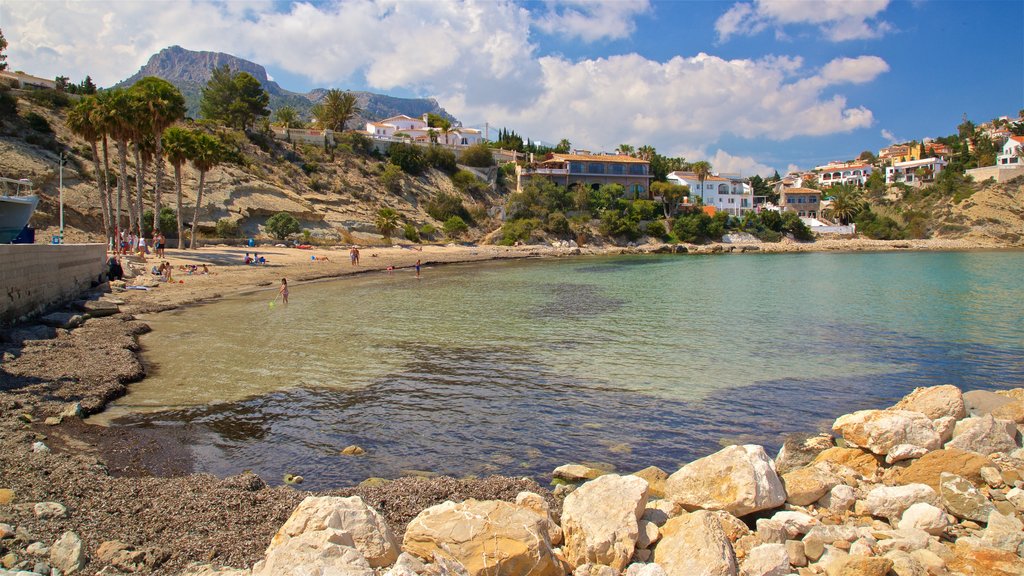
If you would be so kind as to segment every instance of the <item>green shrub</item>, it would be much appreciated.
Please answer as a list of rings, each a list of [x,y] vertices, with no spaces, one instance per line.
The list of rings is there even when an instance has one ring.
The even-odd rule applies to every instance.
[[[631,240],[635,240],[640,236],[639,225],[639,218],[628,209],[623,210],[617,207],[604,210],[601,215],[601,232],[606,235],[611,236],[619,236]]]
[[[501,229],[502,238],[500,245],[510,246],[518,242],[528,242],[534,230],[538,229],[541,225],[541,221],[536,218],[521,219],[506,221]]]
[[[863,234],[868,237],[874,239],[888,240],[903,239],[904,233],[897,222],[891,218],[885,216],[881,216],[869,210],[864,210],[857,216],[856,223],[858,233]]]
[[[166,236],[170,236],[177,233],[177,225],[176,214],[173,208],[166,207],[161,208],[159,221],[160,231]],[[145,211],[143,215],[143,221],[142,223],[144,236],[151,237],[153,234],[153,212],[151,209]]]
[[[495,163],[491,148],[484,143],[480,143],[468,147],[463,151],[460,159],[460,163],[467,166],[476,167],[487,167],[494,166]]]
[[[468,193],[474,190],[479,181],[475,174],[466,170],[460,170],[452,175],[451,178],[453,185],[459,190]]]
[[[659,220],[650,220],[645,227],[645,234],[650,237],[655,238],[662,241],[666,239],[668,235],[665,225],[664,220],[657,219]]]
[[[446,236],[450,238],[456,238],[462,235],[468,231],[469,227],[465,221],[460,216],[452,216],[444,222],[443,229]]]
[[[380,179],[385,188],[389,191],[396,194],[402,192],[402,186],[403,172],[398,166],[389,162],[390,163],[382,164],[383,168]]]
[[[17,113],[17,98],[5,90],[4,92],[0,92],[0,118],[9,117],[14,117]]]
[[[437,145],[432,145],[427,150],[425,157],[426,162],[432,167],[450,174],[457,170],[455,153],[447,148]]]
[[[308,175],[314,174],[320,170],[320,166],[318,162],[314,160],[304,162],[301,166],[302,170]]]
[[[710,241],[719,241],[724,232],[721,222],[714,219],[710,216],[703,212],[694,212],[678,217],[673,226],[673,233],[681,242],[692,243],[704,243]]]
[[[31,129],[41,133],[53,133],[53,130],[46,118],[35,112],[30,112],[25,115],[25,119]]]
[[[420,236],[425,239],[429,239],[436,233],[436,229],[431,223],[426,223],[420,227],[419,232]]]
[[[439,221],[444,222],[454,216],[458,216],[465,221],[470,218],[468,212],[464,206],[461,198],[452,194],[441,192],[428,201],[426,208],[427,213],[433,218]]]
[[[392,143],[389,149],[390,162],[398,166],[405,172],[412,175],[416,175],[421,174],[428,165],[421,148],[417,145],[398,143]]]
[[[63,108],[69,106],[71,101],[67,94],[53,90],[44,89],[42,90],[32,90],[27,93],[26,97],[31,101],[41,106],[51,109]]]
[[[297,233],[302,229],[297,219],[289,213],[285,212],[279,212],[268,219],[266,223],[267,232],[279,240],[283,240],[292,234]]]
[[[215,230],[217,236],[221,238],[235,238],[241,236],[241,231],[238,222],[225,218],[217,220]]]
[[[639,219],[640,220],[652,220],[656,219],[661,215],[662,211],[661,205],[659,203],[649,200],[636,200],[632,202],[632,210]]]
[[[549,214],[545,223],[544,228],[547,232],[563,236],[568,235],[571,231],[569,221],[563,212],[554,212]]]
[[[408,241],[419,243],[420,241],[420,236],[415,226],[411,223],[405,223],[403,230],[403,235]]]
[[[781,216],[783,232],[791,234],[796,240],[805,241],[813,240],[813,234],[810,229],[800,218],[795,212],[784,211]]]

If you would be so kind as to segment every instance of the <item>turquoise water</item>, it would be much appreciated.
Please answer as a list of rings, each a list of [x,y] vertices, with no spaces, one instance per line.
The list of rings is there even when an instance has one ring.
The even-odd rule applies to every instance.
[[[426,268],[421,280],[404,271],[292,287],[290,305],[269,307],[273,292],[250,295],[148,318],[155,331],[142,341],[150,375],[102,417],[117,425],[182,427],[189,436],[197,470],[227,475],[249,468],[276,482],[284,472],[302,474],[312,488],[347,485],[371,476],[394,477],[413,469],[456,475],[497,473],[541,476],[559,464],[581,460],[631,470],[653,464],[669,469],[732,442],[754,442],[777,448],[783,433],[825,429],[837,415],[862,408],[887,406],[916,386],[951,382],[966,389],[1024,386],[1024,252],[601,257]],[[349,443],[368,449],[359,459],[337,455]]]

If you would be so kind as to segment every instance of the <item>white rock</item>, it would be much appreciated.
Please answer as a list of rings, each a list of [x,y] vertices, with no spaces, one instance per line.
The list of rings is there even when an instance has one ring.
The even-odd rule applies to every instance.
[[[854,556],[872,557],[874,554],[871,541],[865,538],[861,538],[854,541],[850,546],[849,555]]]
[[[35,441],[32,446],[32,453],[50,453],[51,451],[49,447],[45,443],[41,441]]]
[[[853,508],[856,501],[856,494],[854,488],[843,483],[832,488],[830,492],[818,500],[818,505],[831,511],[831,512],[840,514]]]
[[[993,510],[989,516],[987,526],[983,532],[983,539],[993,547],[1015,553],[1019,552],[1018,548],[1024,540],[1024,524],[1015,516],[1005,515]]]
[[[770,519],[780,523],[787,535],[787,539],[795,539],[799,536],[806,535],[813,527],[819,524],[818,520],[806,513],[795,511],[778,511]]]
[[[549,506],[546,500],[538,494],[532,492],[524,491],[517,494],[516,500],[516,504],[522,507],[532,510],[543,517],[547,523],[549,537],[552,546],[559,546],[562,542],[563,538],[563,534],[560,527],[551,515]]]
[[[990,501],[967,479],[952,473],[942,472],[940,476],[940,494],[943,507],[950,513],[959,518],[981,522],[986,522],[993,507]]]
[[[47,556],[51,549],[42,542],[34,542],[26,547],[26,553],[33,556]]]
[[[893,550],[883,556],[893,562],[893,566],[890,572],[896,576],[929,576],[929,571],[923,564],[909,553],[897,550]]]
[[[1024,491],[1019,488],[1011,488],[1006,495],[1006,500],[1012,504],[1018,511],[1024,512]]]
[[[41,502],[34,505],[33,509],[36,517],[41,519],[62,518],[66,518],[68,514],[66,507],[59,503],[55,502]]]
[[[790,572],[789,558],[784,544],[771,543],[760,545],[750,550],[744,559],[739,574],[743,576],[787,576]]]
[[[624,573],[624,576],[668,576],[664,569],[659,565],[655,563],[643,564],[631,564]]]
[[[884,531],[882,532],[890,537],[883,539],[879,539],[875,547],[878,553],[885,554],[893,550],[900,550],[906,552],[913,552],[913,551],[927,548],[930,542],[930,536],[926,531],[915,529],[899,529],[890,531]]]
[[[588,563],[576,567],[571,576],[619,576],[619,571],[609,566]]]
[[[636,547],[640,549],[644,549],[648,548],[658,540],[660,536],[659,528],[655,523],[641,519],[639,522],[639,532]]]
[[[928,452],[926,448],[910,444],[901,444],[896,446],[886,454],[885,460],[889,465],[900,461],[919,458]]]
[[[937,449],[941,446],[941,439],[934,429],[931,419],[919,412],[900,410],[863,410],[842,416],[835,421],[832,427],[833,432],[842,436],[851,444],[867,449],[876,454],[885,455],[895,447],[902,444],[908,444],[921,447],[929,451]]]
[[[963,395],[960,389],[952,385],[940,385],[928,387],[918,387],[892,407],[893,410],[905,410],[919,412],[934,420],[943,417],[952,417],[956,419],[963,419],[966,415],[965,405]]]
[[[371,567],[381,567],[393,564],[398,557],[399,547],[396,539],[381,515],[357,496],[347,498],[326,496],[319,497],[309,496],[302,501],[274,537],[267,551],[268,555],[275,546],[285,542],[288,538],[311,532],[328,529],[333,529],[349,533],[356,547],[362,554]]]
[[[945,574],[946,570],[946,562],[938,555],[929,549],[922,549],[913,551],[909,553],[911,557],[925,567],[929,575],[933,575]]]
[[[647,505],[648,483],[639,477],[608,474],[584,484],[565,499],[561,520],[564,539],[563,552],[571,565],[590,563],[606,565],[622,571],[627,565],[634,552],[639,534],[639,521]]]
[[[909,484],[900,486],[880,486],[870,491],[863,502],[865,511],[869,514],[886,518],[890,520],[897,520],[907,508],[916,503],[923,502],[937,506],[939,505],[939,497],[930,486],[923,484]]]
[[[64,533],[53,545],[50,550],[50,563],[53,568],[57,568],[65,574],[72,574],[83,568],[86,563],[85,551],[81,539],[73,532],[69,532]]]
[[[727,447],[711,455],[687,464],[670,476],[666,483],[666,496],[687,509],[724,510],[736,516],[743,516],[750,513],[782,506],[786,499],[786,494],[781,481],[775,471],[774,464],[760,445],[744,445]]]
[[[353,539],[349,533],[331,528],[302,532],[283,541],[269,549],[265,558],[253,567],[253,576],[307,576],[311,574],[319,574],[337,576],[374,576],[374,572],[361,552],[355,548]]]
[[[982,466],[979,470],[979,474],[986,484],[992,487],[997,488],[1003,485],[1003,479],[998,469],[993,466]]]
[[[946,443],[946,447],[953,447],[986,455],[998,452],[1008,453],[1018,448],[1015,441],[1016,425],[1010,421],[996,419],[989,414],[979,417],[968,418],[958,421],[955,427],[952,440]]]
[[[951,416],[947,416],[941,418],[935,419],[932,423],[936,433],[940,436],[940,440],[943,445],[947,443],[952,438],[957,419]]]
[[[713,514],[707,511],[699,511],[670,519],[662,528],[662,539],[655,548],[654,561],[664,569],[668,576],[736,576],[738,569],[733,549],[720,524]]]
[[[907,508],[903,513],[898,525],[899,529],[918,529],[939,537],[945,530],[950,525],[945,511],[933,505],[923,502],[918,502]]]

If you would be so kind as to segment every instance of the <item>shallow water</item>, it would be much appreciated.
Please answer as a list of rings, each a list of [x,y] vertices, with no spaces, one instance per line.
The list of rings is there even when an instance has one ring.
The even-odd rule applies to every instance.
[[[459,476],[496,473],[540,476],[569,461],[596,462],[629,471],[653,464],[669,469],[738,440],[777,448],[783,433],[826,429],[835,416],[861,408],[886,406],[916,386],[950,382],[966,389],[1024,386],[1024,252],[812,254],[590,258],[427,268],[421,280],[404,271],[291,287],[291,304],[268,306],[276,291],[249,295],[147,318],[155,331],[142,340],[150,375],[97,419],[114,425],[187,427],[197,470],[226,476],[249,468],[275,483],[287,472],[304,475],[309,489],[348,485],[370,476],[394,477],[416,469]],[[340,457],[340,450],[351,443],[368,449],[362,457]]]

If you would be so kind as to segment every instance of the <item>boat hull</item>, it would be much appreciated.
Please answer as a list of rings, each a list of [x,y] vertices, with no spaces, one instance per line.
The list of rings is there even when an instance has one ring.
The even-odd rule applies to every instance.
[[[29,221],[39,201],[38,196],[20,196],[16,197],[6,196],[0,196],[0,245],[9,243],[20,234]]]

